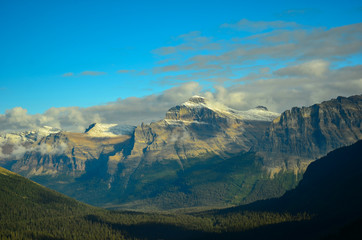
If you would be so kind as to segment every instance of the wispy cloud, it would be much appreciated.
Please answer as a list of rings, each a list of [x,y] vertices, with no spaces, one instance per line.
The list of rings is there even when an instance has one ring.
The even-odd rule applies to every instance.
[[[79,75],[88,76],[94,76],[105,75],[106,73],[107,72],[92,71],[84,71]]]
[[[74,76],[74,73],[72,72],[67,72],[69,73],[65,73],[61,76],[65,77],[69,77]]]
[[[123,70],[118,70],[117,73],[124,74],[132,73],[136,72],[136,70],[132,70],[131,68],[131,70],[127,69],[121,69]]]
[[[202,36],[200,31],[193,31],[176,37],[174,41],[182,41],[182,43],[177,45],[161,47],[152,51],[154,54],[163,56],[166,55],[176,54],[181,53],[197,51],[202,50],[215,50],[220,49],[220,47],[218,43],[212,42],[212,38],[210,37]]]
[[[322,11],[314,8],[301,8],[299,9],[289,9],[284,11],[279,14],[278,15],[278,16],[283,17],[289,17],[304,16],[312,14],[317,14],[321,12]]]
[[[292,28],[296,28],[302,26],[294,22],[274,21],[250,21],[246,19],[242,19],[236,23],[225,23],[221,25],[221,28],[229,28],[234,29],[239,31],[258,32],[270,29],[277,29]]]
[[[153,53],[161,55],[167,55],[175,53],[181,51],[187,51],[194,50],[194,48],[193,47],[182,44],[177,46],[172,46],[162,47],[154,50]]]

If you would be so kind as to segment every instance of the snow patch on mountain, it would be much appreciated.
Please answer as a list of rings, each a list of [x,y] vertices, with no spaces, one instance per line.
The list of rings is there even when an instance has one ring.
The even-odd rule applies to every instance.
[[[132,134],[135,128],[135,126],[126,125],[114,124],[94,123],[93,123],[86,129],[85,133],[91,137],[116,137],[122,135],[128,135]]]
[[[244,120],[266,121],[272,121],[276,118],[280,116],[280,115],[281,114],[262,109],[266,107],[260,108],[259,107],[245,111],[238,111],[238,113],[242,118]]]

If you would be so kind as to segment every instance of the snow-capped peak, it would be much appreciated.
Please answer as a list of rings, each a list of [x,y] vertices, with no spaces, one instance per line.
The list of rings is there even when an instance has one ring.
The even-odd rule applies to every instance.
[[[62,130],[48,126],[43,126],[43,127],[33,130],[29,131],[17,132],[0,134],[0,143],[3,143],[16,144],[28,142],[32,143],[46,136],[60,132]]]
[[[120,135],[127,135],[131,134],[134,130],[135,128],[134,126],[126,125],[113,124],[97,123],[93,123],[86,129],[85,133],[90,136],[93,137],[116,137]]]
[[[187,102],[180,105],[190,108],[207,108],[224,116],[233,118],[237,118],[243,120],[267,121],[271,121],[281,114],[269,111],[267,107],[262,106],[258,106],[252,109],[244,111],[236,110],[228,107],[222,104],[217,102],[211,101],[201,96],[196,96],[191,97]]]
[[[60,129],[49,126],[44,126],[40,128],[34,131],[32,131],[36,133],[40,136],[46,136],[50,134],[54,134],[59,132],[61,131]]]

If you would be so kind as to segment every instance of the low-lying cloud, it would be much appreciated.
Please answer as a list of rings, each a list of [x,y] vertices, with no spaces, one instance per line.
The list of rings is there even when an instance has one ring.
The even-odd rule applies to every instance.
[[[45,144],[47,143],[42,143],[38,145],[34,145],[26,146],[24,145],[20,142],[16,143],[0,142],[0,159],[5,159],[18,160],[23,158],[26,153],[31,152],[37,152],[41,154],[42,155],[61,155],[67,152],[68,147],[65,143],[61,142],[57,144],[53,145]],[[12,151],[8,153],[4,153],[3,150],[3,146],[6,144],[11,144]]]

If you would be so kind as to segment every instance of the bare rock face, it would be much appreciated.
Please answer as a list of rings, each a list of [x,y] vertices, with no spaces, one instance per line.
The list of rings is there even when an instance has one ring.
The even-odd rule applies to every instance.
[[[337,148],[355,143],[362,138],[362,95],[347,97],[340,97],[308,107],[296,108],[283,112],[280,117],[275,119],[266,131],[262,140],[256,149],[264,157],[265,165],[276,171],[283,169],[298,169],[304,171],[310,162]]]

